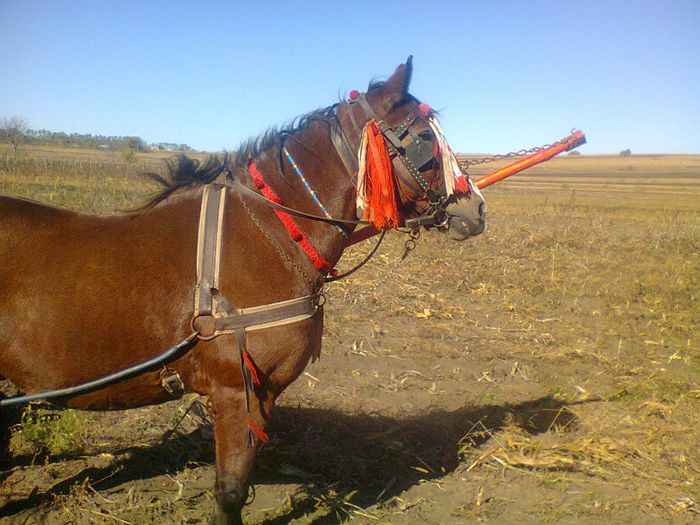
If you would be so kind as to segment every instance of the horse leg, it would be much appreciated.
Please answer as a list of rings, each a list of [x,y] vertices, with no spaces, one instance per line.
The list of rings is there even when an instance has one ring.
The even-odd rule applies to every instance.
[[[213,406],[217,476],[216,477],[216,495],[219,508],[219,516],[218,523],[222,525],[243,525],[241,512],[247,498],[249,489],[249,478],[259,444],[258,438],[251,447],[248,442],[248,426],[245,418],[250,417],[261,428],[265,422],[260,414],[262,407],[255,406],[260,402],[253,395],[251,399],[251,414],[248,416],[245,406],[245,396],[242,390],[229,387],[219,387],[212,391],[210,397]]]

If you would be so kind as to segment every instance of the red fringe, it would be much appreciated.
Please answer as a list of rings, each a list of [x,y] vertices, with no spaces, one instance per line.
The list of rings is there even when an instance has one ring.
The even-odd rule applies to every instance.
[[[365,177],[365,200],[368,218],[377,229],[387,229],[399,226],[399,215],[395,184],[393,167],[387,147],[380,129],[373,118],[367,125],[367,147]]]
[[[267,433],[262,429],[255,424],[248,416],[245,420],[245,422],[256,437],[261,441],[265,443],[269,441],[269,437]]]
[[[261,383],[258,374],[257,369],[248,351],[245,351],[241,354],[245,364],[249,370],[255,386],[259,386]]]

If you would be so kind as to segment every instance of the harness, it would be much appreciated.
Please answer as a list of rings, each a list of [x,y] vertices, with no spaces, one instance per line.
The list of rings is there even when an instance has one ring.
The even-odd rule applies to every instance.
[[[251,158],[248,166],[259,193],[249,188],[225,170],[226,184],[213,182],[204,187],[199,218],[193,316],[191,322],[192,333],[186,338],[152,359],[90,382],[67,388],[0,400],[0,406],[28,403],[32,401],[70,397],[105,387],[117,382],[160,368],[161,385],[171,394],[181,393],[185,387],[178,374],[164,365],[185,353],[199,340],[209,341],[221,335],[236,335],[245,395],[248,446],[253,446],[256,439],[267,442],[267,434],[250,418],[250,398],[262,381],[260,372],[247,348],[247,333],[299,322],[313,317],[322,305],[322,296],[320,292],[293,299],[247,308],[236,308],[219,292],[219,284],[226,191],[229,187],[273,209],[282,221],[292,237],[305,251],[319,271],[333,275],[333,269],[316,251],[290,215],[333,224],[343,236],[342,225],[368,225],[365,220],[331,218],[285,147],[285,154],[324,215],[314,215],[284,206],[279,198],[265,183]],[[435,227],[444,225],[446,221],[446,195],[433,191],[420,172],[434,160],[433,148],[418,136],[413,127],[419,117],[418,113],[412,112],[395,128],[378,118],[363,94],[352,91],[348,108],[348,115],[359,138],[361,131],[357,124],[354,108],[359,106],[364,114],[364,120],[375,119],[387,141],[387,146],[392,160],[397,159],[403,164],[413,180],[409,180],[399,174],[403,183],[417,194],[429,201],[429,206],[419,218],[404,221],[411,230],[418,230],[420,226]],[[351,174],[357,172],[358,163],[349,141],[339,122],[337,126],[331,126],[330,138],[346,170]],[[376,251],[377,245],[364,262]]]

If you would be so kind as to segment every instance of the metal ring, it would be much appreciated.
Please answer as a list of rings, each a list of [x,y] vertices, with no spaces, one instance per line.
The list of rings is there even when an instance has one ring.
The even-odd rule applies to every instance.
[[[205,341],[210,341],[216,338],[218,334],[216,332],[215,326],[211,335],[203,335],[200,330],[197,329],[195,325],[197,319],[204,317],[209,317],[202,315],[196,315],[192,317],[190,322],[190,326],[193,332],[192,336],[193,336],[200,340]]]
[[[436,216],[436,221],[434,222],[434,226],[438,228],[440,228],[448,224],[450,217],[446,212],[444,215],[444,219],[441,221],[439,223]]]

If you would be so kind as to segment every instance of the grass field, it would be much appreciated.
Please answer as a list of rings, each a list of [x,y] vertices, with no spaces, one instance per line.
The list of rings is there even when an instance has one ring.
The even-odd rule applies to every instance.
[[[270,424],[272,440],[263,450],[255,476],[257,498],[248,508],[248,523],[468,523],[694,523],[700,518],[700,332],[700,156],[584,157],[559,158],[485,190],[490,228],[483,236],[458,244],[437,233],[425,233],[407,260],[401,264],[404,237],[392,234],[369,265],[346,280],[328,286],[323,356],[286,392]],[[73,415],[37,408],[15,432],[13,467],[0,477],[0,523],[204,523],[213,506],[213,457],[206,415],[195,412],[176,424],[194,397],[160,406],[123,412]],[[0,173],[0,192],[32,197],[55,204],[103,212],[135,202],[150,189],[133,176],[139,166],[129,165],[121,175],[77,172]],[[370,249],[364,244],[349,250],[339,266],[349,268]],[[50,437],[58,433],[76,438],[52,452]],[[88,156],[81,162],[113,162]]]

